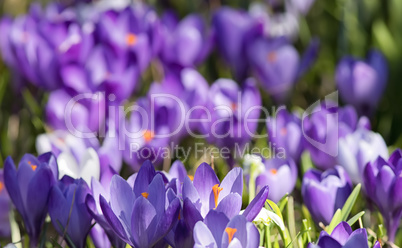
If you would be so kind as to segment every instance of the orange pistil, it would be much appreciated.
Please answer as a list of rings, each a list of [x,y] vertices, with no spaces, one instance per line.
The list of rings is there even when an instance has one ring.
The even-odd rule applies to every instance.
[[[0,193],[3,191],[4,187],[4,186],[3,182],[0,182]]]
[[[284,126],[282,129],[281,127],[280,133],[283,137],[284,136],[287,134],[287,130]]]
[[[126,38],[126,42],[128,46],[134,46],[136,44],[137,40],[137,36],[135,34],[131,33],[127,35]]]
[[[30,160],[29,162],[28,160],[28,163],[31,167],[34,172],[37,168],[37,165],[33,165]]]
[[[277,170],[275,169],[271,169],[270,172],[271,174],[276,175],[277,174]]]
[[[219,193],[224,189],[220,187],[219,188],[219,184],[215,184],[212,188],[212,189],[214,196],[215,208],[217,207],[218,203]]]
[[[142,195],[142,196],[147,199],[149,195],[149,193],[145,192],[144,192],[140,194]]]
[[[151,130],[146,130],[144,133],[144,139],[146,143],[151,142],[154,137],[154,132],[150,131]]]
[[[276,61],[277,60],[277,56],[275,52],[270,52],[267,57],[269,62],[271,62],[271,63]]]
[[[237,231],[237,230],[238,229],[234,228],[227,227],[226,229],[225,227],[225,231],[228,235],[229,243],[229,245],[232,240],[234,235]]]
[[[194,180],[194,176],[190,175],[188,175],[189,178],[192,182]]]

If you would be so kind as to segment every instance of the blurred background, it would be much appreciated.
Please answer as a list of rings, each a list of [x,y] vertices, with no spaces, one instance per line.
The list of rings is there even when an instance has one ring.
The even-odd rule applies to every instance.
[[[386,91],[376,112],[371,119],[373,130],[380,132],[389,146],[402,147],[402,84],[401,80],[402,76],[402,0],[320,0],[313,3],[312,7],[306,16],[300,16],[298,28],[300,33],[293,42],[300,52],[304,51],[308,45],[312,37],[320,38],[321,47],[316,63],[299,81],[288,104],[290,108],[298,107],[305,108],[322,97],[336,90],[334,74],[337,64],[342,56],[349,55],[364,58],[369,49],[376,48],[382,51],[386,57],[389,65],[389,78]],[[44,108],[48,94],[30,85],[20,91],[16,91],[10,78],[10,71],[0,58],[0,168],[6,156],[10,155],[15,159],[19,159],[25,152],[35,153],[35,139],[38,134],[45,132],[44,117]],[[156,8],[158,14],[170,9],[176,11],[181,18],[192,12],[199,12],[210,22],[211,16],[215,9],[222,5],[230,6],[247,10],[259,1],[241,0],[191,0],[163,0],[159,1],[151,0],[146,2]],[[232,77],[228,68],[214,51],[209,57],[198,69],[210,84],[219,77]],[[0,0],[0,16],[15,16],[26,12],[30,4],[30,0]],[[141,92],[145,93],[152,80],[147,71],[141,80]],[[265,93],[263,101],[265,105],[273,104]],[[0,33],[0,39],[7,35]],[[39,1],[45,5],[47,1]]]

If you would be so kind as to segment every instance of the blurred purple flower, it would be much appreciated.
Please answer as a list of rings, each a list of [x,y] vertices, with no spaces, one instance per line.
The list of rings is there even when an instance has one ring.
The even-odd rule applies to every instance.
[[[248,13],[226,7],[222,7],[215,13],[212,21],[214,30],[216,35],[217,48],[231,68],[232,69],[236,79],[242,81],[246,78],[248,65],[246,57],[246,49],[255,38],[261,36],[263,32],[263,23],[251,17]]]
[[[52,186],[55,184],[58,176],[57,165],[55,157],[49,152],[38,157],[37,158],[30,154],[25,154],[19,163],[18,169],[17,170],[11,157],[8,157],[4,163],[4,184],[13,203],[17,210],[21,215],[24,222],[25,228],[30,240],[30,246],[35,247],[38,245],[39,237],[42,230],[42,226],[45,220],[48,210],[47,206]]]
[[[388,68],[386,59],[380,51],[372,50],[367,56],[365,61],[348,56],[343,58],[338,65],[336,73],[336,80],[339,91],[342,98],[345,102],[354,106],[361,115],[372,115],[380,101],[387,84],[388,74]]]
[[[389,159],[388,150],[386,143],[380,134],[371,131],[363,128],[359,128],[354,132],[344,137],[339,140],[339,152],[338,161],[339,165],[343,166],[348,173],[351,178],[353,183],[357,184],[363,182],[363,173],[364,169],[368,162],[374,162],[379,156],[385,159]]]
[[[119,128],[119,146],[124,147],[123,155],[124,161],[130,165],[136,172],[146,160],[151,160],[156,166],[160,165],[163,160],[163,149],[169,145],[170,135],[169,136],[170,130],[167,108],[163,108],[161,115],[156,116],[157,110],[154,110],[154,117],[151,116],[151,100],[147,97],[138,99],[132,110],[131,116],[127,121],[123,121],[125,126]],[[180,121],[172,118],[169,119],[175,121]]]
[[[193,234],[195,242],[194,247],[200,248],[201,247],[241,247],[245,248],[258,247],[260,238],[258,230],[253,223],[247,221],[245,217],[241,215],[237,215],[230,219],[225,214],[212,210],[211,210],[203,221],[198,221],[195,225]]]
[[[202,124],[202,129],[201,133],[207,137],[207,141],[220,147],[225,147],[232,149],[237,146],[241,148],[248,143],[255,134],[258,122],[254,120],[259,119],[261,111],[261,97],[258,89],[253,79],[248,79],[241,88],[233,81],[229,79],[218,79],[211,87],[208,94],[209,98],[207,107],[212,116],[206,116],[205,112],[201,117],[205,120]]]
[[[89,187],[83,179],[78,179],[74,180],[66,175],[59,183],[53,186],[50,192],[48,208],[49,208],[49,215],[52,221],[53,226],[57,231],[65,240],[69,246],[80,248],[86,246],[86,238],[91,228],[92,218],[87,209],[85,202],[87,195],[91,193]]]
[[[318,40],[313,40],[302,58],[300,58],[299,54],[295,48],[284,38],[271,39],[259,38],[253,41],[247,49],[247,55],[254,72],[266,91],[271,95],[276,102],[283,103],[287,100],[298,78],[305,73],[315,60],[318,54],[319,44]]]
[[[52,92],[49,97],[46,108],[47,123],[54,129],[60,129],[69,130],[73,135],[78,136],[84,134],[88,134],[88,132],[97,132],[105,122],[105,97],[101,92],[93,93],[95,94],[90,93],[75,96],[67,91],[61,89]]]
[[[297,168],[295,163],[292,158],[285,159],[277,158],[273,158],[262,160],[265,166],[265,170],[256,177],[255,186],[256,184],[256,192],[259,192],[264,186],[268,185],[270,189],[270,193],[268,197],[270,199],[276,203],[287,193],[291,193],[295,187],[297,176]]]
[[[267,118],[266,123],[269,136],[269,141],[275,145],[277,153],[279,149],[284,149],[287,158],[291,158],[296,162],[300,161],[302,151],[304,150],[304,137],[302,131],[301,118],[295,113],[290,113],[285,109],[279,108],[275,115]]]
[[[10,198],[5,187],[4,178],[4,173],[3,169],[0,169],[0,221],[0,237],[10,237],[11,233],[9,218],[9,216],[11,209],[12,204],[11,203]]]
[[[365,228],[360,228],[354,231],[351,229],[350,225],[346,222],[340,222],[334,229],[330,235],[326,231],[321,231],[319,238],[316,245],[309,242],[308,248],[352,248],[356,247],[363,248],[369,248],[368,241],[367,232]],[[377,241],[374,248],[381,247]]]
[[[314,109],[308,118],[303,118],[303,124],[304,136],[306,140],[306,149],[310,152],[312,160],[317,167],[323,170],[334,167],[337,163],[339,139],[354,132],[358,125],[358,117],[356,112],[353,107],[349,106],[342,108],[335,105],[331,102],[326,102],[314,108]]]
[[[363,172],[363,180],[367,195],[377,206],[383,216],[389,239],[392,243],[394,241],[396,232],[398,228],[402,214],[402,194],[401,196],[402,179],[401,175],[402,169],[402,151],[397,148],[391,155],[387,162],[383,157],[379,157],[373,162],[368,163]]]
[[[110,226],[121,239],[132,246],[139,247],[151,247],[163,239],[163,238],[171,229],[177,220],[179,215],[180,205],[180,200],[176,198],[166,203],[166,191],[163,178],[161,174],[155,172],[153,165],[148,160],[142,166],[134,183],[134,188],[131,188],[129,184],[118,175],[113,176],[110,187],[110,203],[102,196],[100,196],[100,205],[104,216]]]
[[[332,169],[329,169],[324,172],[321,172],[315,169],[311,169],[304,174],[302,185],[302,195],[305,204],[316,223],[322,222],[324,225],[328,225],[337,209],[342,208],[347,199],[352,191],[352,185],[349,177],[344,169],[340,166],[336,166]]]
[[[191,67],[203,62],[203,61],[209,53],[213,44],[213,40],[211,32],[207,30],[206,25],[200,16],[196,14],[189,15],[179,22],[178,18],[171,12],[165,12],[161,19],[162,23],[164,23],[163,41],[164,41],[161,53],[162,60],[166,63],[178,65],[184,67]]]

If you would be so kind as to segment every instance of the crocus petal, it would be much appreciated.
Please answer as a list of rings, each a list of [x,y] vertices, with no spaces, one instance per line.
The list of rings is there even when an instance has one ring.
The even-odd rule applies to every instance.
[[[229,172],[222,181],[223,182],[219,185],[222,189],[222,190],[219,195],[218,201],[222,200],[224,198],[231,193],[236,193],[240,195],[242,195],[243,189],[243,170],[239,167],[240,168],[235,168],[230,171]]]
[[[114,213],[116,213],[118,218],[122,222],[123,226],[128,234],[131,233],[130,227],[131,225],[131,214],[133,211],[134,199],[134,193],[129,185],[124,179],[117,175],[114,175],[111,182],[110,187],[110,205]]]
[[[122,224],[118,218],[114,213],[110,206],[104,198],[103,196],[100,196],[100,205],[104,216],[110,226],[119,237],[126,242],[130,244],[132,244],[133,243],[129,241],[128,235],[125,230],[125,229]]]
[[[269,189],[267,185],[260,190],[260,191],[247,207],[243,213],[243,214],[249,222],[253,221],[258,214],[260,212],[264,205],[268,196]]]
[[[358,247],[365,248],[369,248],[367,238],[367,233],[365,229],[364,228],[360,228],[360,229],[355,230],[350,236],[348,240],[344,246],[342,247],[345,248],[353,248]]]
[[[247,247],[247,222],[246,218],[242,215],[238,215],[233,218],[230,221],[227,226],[228,227],[237,229],[233,236],[233,239],[237,238],[240,242],[242,245],[242,247]],[[229,241],[228,234],[224,232],[222,242],[222,246],[225,247],[229,245]]]
[[[229,219],[230,219],[237,215],[241,209],[242,201],[242,199],[240,195],[236,193],[231,193],[221,200],[221,201],[216,208],[216,211],[224,213]]]
[[[71,153],[66,152],[62,152],[58,157],[57,160],[59,175],[59,179],[63,178],[64,175],[67,175],[73,178],[79,178],[80,172],[78,165],[76,160]]]
[[[153,239],[153,245],[158,241],[164,237],[172,228],[178,219],[180,210],[180,201],[177,197],[176,199],[172,201],[166,210],[164,215],[157,225],[156,230],[157,230],[154,235],[152,239]]]
[[[134,192],[136,197],[137,197],[141,196],[141,193],[146,192],[148,188],[149,183],[150,184],[156,173],[152,163],[148,160],[144,162],[139,171],[134,184]]]
[[[206,163],[202,163],[197,169],[195,173],[193,182],[194,186],[197,190],[202,204],[201,211],[202,216],[205,216],[209,210],[209,202],[213,186],[220,183],[219,180],[216,175],[212,168],[207,164]]]
[[[81,160],[80,167],[80,176],[86,181],[89,186],[90,186],[92,177],[96,180],[99,180],[100,176],[100,164],[98,155],[94,149],[89,147]]]
[[[196,223],[203,220],[203,218],[200,213],[191,201],[190,199],[186,198],[183,203],[183,212],[184,218],[187,224],[190,229],[193,229]]]
[[[138,197],[134,204],[132,215],[131,223],[131,227],[134,244],[137,247],[150,247],[149,240],[149,235],[147,231],[148,228],[155,219],[156,213],[155,209],[149,201],[143,197]]]
[[[165,188],[163,180],[161,175],[159,174],[160,175],[156,175],[150,184],[147,193],[149,194],[147,199],[149,200],[149,201],[154,207],[158,216],[158,222],[160,218],[161,218],[165,208],[165,198],[166,200],[165,193]]]
[[[207,214],[207,215],[204,220],[204,222],[207,226],[211,232],[217,244],[221,244],[222,242],[222,237],[224,233],[226,227],[229,222],[229,218],[223,213],[218,211],[212,210]]]
[[[205,247],[218,248],[218,246],[215,240],[213,235],[206,225],[202,221],[198,221],[194,226],[193,235],[195,243],[195,247]]]
[[[351,236],[352,231],[351,227],[345,222],[342,222],[336,226],[332,232],[331,235],[334,239],[338,241],[341,245],[345,245],[345,244],[349,238],[350,234]]]
[[[24,210],[24,206],[23,201],[21,197],[17,179],[17,173],[14,162],[13,161],[11,157],[7,157],[4,163],[4,182],[9,196],[19,212],[23,215],[25,214],[23,210]]]

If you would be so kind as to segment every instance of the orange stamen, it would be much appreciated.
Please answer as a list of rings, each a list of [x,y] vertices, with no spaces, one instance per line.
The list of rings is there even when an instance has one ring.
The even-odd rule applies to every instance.
[[[277,60],[277,56],[275,52],[270,52],[268,55],[268,61],[271,62],[275,62]]]
[[[128,46],[134,46],[136,44],[137,38],[135,34],[131,33],[127,35],[126,38],[126,42]]]
[[[283,137],[284,136],[287,134],[287,130],[284,126],[282,129],[281,127],[280,133]]]
[[[223,189],[224,188],[219,187],[219,184],[215,184],[212,188],[212,189],[214,196],[215,208],[216,208],[218,204],[218,200],[219,194]]]
[[[189,178],[192,182],[194,180],[194,176],[190,175],[188,175]]]
[[[149,195],[149,193],[145,192],[144,192],[140,194],[142,195],[142,196],[147,199]]]
[[[238,106],[237,107],[237,103],[233,103],[235,102],[231,103],[231,109],[234,111],[236,111]]]
[[[152,141],[152,140],[154,137],[154,132],[150,131],[151,130],[146,130],[144,133],[144,139],[146,143],[147,141],[147,143],[151,141]]]
[[[4,186],[3,182],[0,182],[0,194],[4,188]]]
[[[277,170],[275,169],[271,169],[270,172],[271,174],[276,175],[277,174]]]
[[[226,229],[225,227],[225,231],[228,235],[229,243],[229,245],[232,240],[234,235],[237,231],[237,230],[238,229],[234,228],[227,227]]]
[[[30,160],[29,162],[28,160],[28,163],[31,167],[34,172],[37,168],[37,165],[33,165]]]

